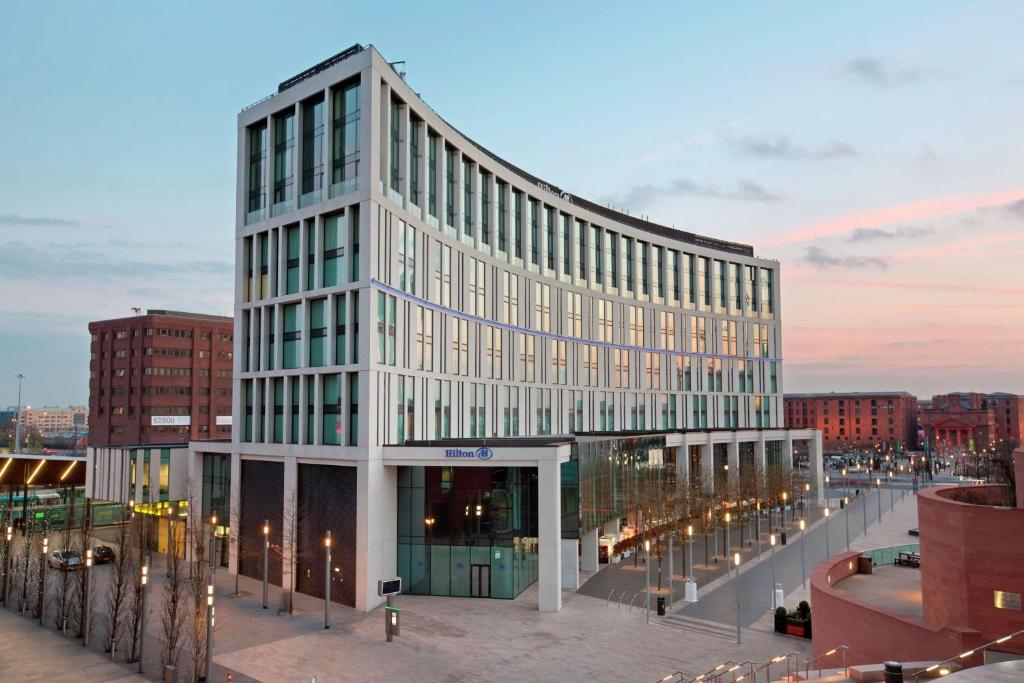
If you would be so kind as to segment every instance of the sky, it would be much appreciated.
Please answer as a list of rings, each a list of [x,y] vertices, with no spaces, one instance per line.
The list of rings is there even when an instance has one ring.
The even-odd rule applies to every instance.
[[[408,83],[441,115],[491,150],[559,187],[664,224],[744,243],[781,264],[785,391],[907,390],[920,396],[955,390],[1024,392],[1024,125],[1024,65],[1019,48],[1024,2],[705,3],[537,2],[344,2],[62,2],[10,4],[0,25],[0,338],[0,404],[16,403],[15,373],[24,373],[24,404],[82,404],[88,396],[89,320],[128,316],[133,306],[231,314],[237,111],[275,90],[279,82],[354,43],[374,44],[389,61],[404,60]]]

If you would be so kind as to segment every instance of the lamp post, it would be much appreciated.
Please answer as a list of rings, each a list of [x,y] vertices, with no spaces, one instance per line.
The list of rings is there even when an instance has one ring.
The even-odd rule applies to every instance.
[[[673,528],[669,533],[668,546],[669,573],[668,582],[668,606],[671,611],[673,597],[673,575],[674,571],[673,542],[675,531]]]
[[[647,559],[650,549],[650,541],[646,538],[644,542],[645,560],[645,574],[646,594],[646,598],[645,602],[646,606],[646,619],[647,623],[650,623],[650,563]]]
[[[693,554],[692,548],[693,538],[693,527],[691,523],[687,528],[689,552],[687,554],[687,576],[689,580],[693,580],[693,572],[692,568]]]
[[[881,500],[881,488],[880,477],[876,477],[876,493],[878,509],[878,521],[881,522],[881,511],[882,507]]]
[[[826,556],[829,557],[831,556],[830,550],[829,531],[828,518],[829,520],[830,509],[826,506],[823,512],[824,512],[826,535]]]
[[[844,516],[846,531],[847,550],[850,551],[850,543],[849,520],[849,498],[845,496],[844,501],[845,510],[844,508]]]
[[[44,622],[45,598],[45,589],[47,569],[48,538],[44,537],[42,543],[42,554],[40,558],[40,586],[38,602],[39,622],[42,626]]]
[[[737,644],[741,644],[741,620],[740,597],[739,581],[740,561],[740,553],[736,552],[733,557],[733,559],[737,573],[735,584],[736,606],[736,624]]]
[[[806,574],[804,541],[805,519],[799,519],[799,528],[801,532],[801,556],[802,578],[802,585],[806,584]]]
[[[269,552],[269,520],[265,520],[263,527],[264,540],[262,558],[262,608],[267,610],[268,604],[268,568],[269,560],[268,556]]]
[[[206,660],[205,664],[206,668],[205,680],[209,682],[212,678],[212,660],[213,642],[214,620],[214,586],[212,582],[207,587],[207,603],[206,626]]]
[[[787,501],[788,496],[788,492],[782,491],[782,497],[781,520],[782,528],[785,529],[785,509]]]
[[[730,530],[731,514],[726,511],[725,516],[726,529],[725,530],[726,537],[725,542],[725,554],[728,558],[731,547]],[[727,566],[727,574],[731,576],[731,566]]]
[[[847,470],[845,467],[841,469],[841,473],[843,480],[844,499],[848,497],[848,485],[847,474]]]
[[[15,432],[14,453],[20,452],[21,446],[21,398],[22,380],[24,379],[24,375],[18,372],[15,376],[18,380],[18,391],[17,406],[15,418]]]
[[[140,625],[138,661],[138,673],[142,673],[143,667],[143,652],[145,639],[146,601],[149,565],[144,563],[141,568],[140,577],[141,594],[140,603]]]
[[[755,532],[757,539],[757,551],[759,557],[762,550],[762,542],[760,534],[760,502],[758,499],[755,503]]]
[[[84,613],[82,619],[83,647],[87,646],[89,638],[89,629],[90,625],[89,614],[89,593],[92,573],[91,569],[93,565],[93,550],[90,548],[86,550],[86,556],[85,560],[86,566],[86,575],[84,585],[84,594],[83,599]]]
[[[892,471],[887,469],[887,481],[890,491],[890,511],[894,510],[894,496],[893,492]]]
[[[776,537],[773,532],[770,536],[772,576],[772,587],[771,592],[772,598],[771,602],[773,611],[779,606],[776,603],[776,584],[777,580],[776,571],[776,565],[774,555],[775,555]]]
[[[867,535],[867,529],[866,498],[867,484],[865,484],[862,497],[862,508],[863,520],[864,534]]]
[[[330,530],[327,530],[324,542],[325,552],[325,558],[324,611],[324,629],[330,629],[329,616],[330,590],[331,547],[332,539]]]

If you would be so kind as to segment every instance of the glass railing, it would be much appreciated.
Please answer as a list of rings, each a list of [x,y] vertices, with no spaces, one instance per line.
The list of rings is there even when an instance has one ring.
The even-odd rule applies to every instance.
[[[295,200],[287,200],[280,202],[274,204],[271,209],[271,217],[276,217],[295,210]]]
[[[304,208],[322,201],[323,197],[323,192],[321,189],[318,189],[308,192],[300,196],[299,203],[299,208]]]
[[[249,211],[246,215],[245,221],[246,225],[264,220],[266,217],[266,211],[265,207],[261,207],[258,209]]]
[[[428,214],[426,217],[427,224],[435,229],[439,229],[440,225],[439,224],[439,220],[434,216]]]
[[[920,544],[906,544],[902,545],[879,548],[863,551],[862,556],[871,557],[873,566],[883,566],[895,564],[896,559],[900,553],[920,553]]]
[[[359,188],[358,177],[354,177],[332,184],[330,190],[329,196],[332,198],[355,192]]]
[[[404,199],[399,191],[388,188],[387,195],[390,200],[399,206],[404,207]]]

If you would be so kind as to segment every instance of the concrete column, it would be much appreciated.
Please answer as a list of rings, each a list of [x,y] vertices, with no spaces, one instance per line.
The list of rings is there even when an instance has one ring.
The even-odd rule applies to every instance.
[[[304,220],[299,222],[299,256],[300,260],[299,279],[299,285],[300,291],[306,291],[313,288],[314,283],[308,281],[307,275],[308,271],[307,264],[308,232],[310,225],[308,221]],[[317,220],[323,220],[318,217]]]
[[[785,434],[785,439],[783,443],[783,458],[787,466],[788,467],[792,467],[793,461],[793,440],[792,433],[787,430]]]
[[[808,442],[809,456],[809,472],[811,480],[811,486],[817,499],[818,504],[824,503],[822,437],[821,431],[815,430],[812,437]],[[790,444],[790,463],[792,456],[792,449]],[[786,441],[791,444],[791,438]]]
[[[377,104],[379,113],[379,171],[378,175],[383,194],[386,196],[389,188],[389,177],[390,149],[389,145],[390,137],[390,115],[391,111],[390,102],[390,86],[382,80],[379,83],[379,95]]]
[[[710,490],[713,490],[714,482],[714,467],[713,448],[711,443],[699,444],[701,467],[701,476],[703,480],[703,485]]]
[[[397,468],[384,466],[379,449],[370,449],[368,460],[357,463],[357,495],[355,599],[357,610],[369,611],[384,601],[376,593],[377,579],[389,578],[397,574]]]
[[[291,523],[297,526],[299,522],[296,516],[298,511],[297,486],[297,458],[292,456],[284,457],[283,466],[283,499],[282,520],[285,525]],[[291,584],[292,569],[296,550],[292,545],[296,535],[286,528],[282,532],[282,581],[281,585],[286,590]],[[287,594],[283,592],[282,599]]]
[[[734,432],[732,441],[728,443],[727,460],[730,478],[739,477],[739,439],[738,432]]]
[[[759,434],[759,440],[754,443],[754,462],[755,466],[762,475],[762,477],[767,470],[766,461],[766,444],[763,432]]]
[[[322,198],[327,199],[330,195],[330,190],[333,179],[334,116],[333,103],[331,95],[331,90],[328,86],[324,91],[324,129],[322,157],[324,161],[324,174],[321,187],[323,193]]]
[[[689,483],[690,479],[690,473],[689,468],[690,464],[689,457],[689,446],[685,439],[681,445],[675,447],[676,457],[676,471],[677,481]]]
[[[283,413],[283,422],[282,439],[283,443],[291,443],[292,439],[291,427],[292,423],[291,386],[293,382],[297,381],[298,377],[291,375],[286,375],[283,379],[283,395],[282,399]]]
[[[308,423],[308,412],[307,389],[308,383],[312,379],[306,375],[301,375],[297,378],[300,384],[299,387],[299,429],[298,442],[305,445],[308,441],[307,427]]]
[[[313,444],[318,445],[323,445],[323,436],[322,431],[323,421],[322,417],[323,413],[323,383],[321,374],[317,374],[313,376],[314,384],[314,433]]]
[[[579,541],[576,539],[561,539],[561,589],[576,590],[579,586],[579,570],[580,566],[579,555]]]
[[[600,528],[596,527],[584,533],[581,538],[582,551],[580,559],[580,570],[588,572],[595,572],[598,568],[598,554],[599,536]]]
[[[323,214],[318,214],[315,218],[312,227],[314,231],[314,264],[313,283],[309,283],[311,288],[319,289],[323,287],[323,252],[324,248],[325,220]],[[300,253],[304,254],[301,260],[303,270],[308,268],[308,243],[301,245]]]
[[[538,606],[540,611],[559,611],[561,604],[561,577],[562,571],[560,477],[560,464],[556,460],[538,463],[538,521],[539,525],[538,592]]]

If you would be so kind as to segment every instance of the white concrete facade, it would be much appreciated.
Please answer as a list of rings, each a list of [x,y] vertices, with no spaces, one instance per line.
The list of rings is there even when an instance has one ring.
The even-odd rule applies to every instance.
[[[375,581],[396,574],[396,469],[409,462],[451,465],[435,454],[423,460],[412,456],[404,441],[570,434],[574,432],[665,431],[682,446],[729,440],[735,453],[740,442],[756,441],[763,459],[765,431],[793,444],[783,433],[779,263],[754,256],[752,248],[673,230],[613,212],[537,179],[482,149],[438,116],[372,46],[319,67],[238,115],[232,485],[237,488],[244,459],[283,462],[284,501],[290,500],[302,464],[331,464],[357,468],[356,607],[365,611],[379,604]],[[575,587],[578,553],[560,538],[559,450],[529,449],[523,465],[539,469],[540,609],[559,609],[561,587]],[[582,568],[590,570],[597,540],[589,539]]]

